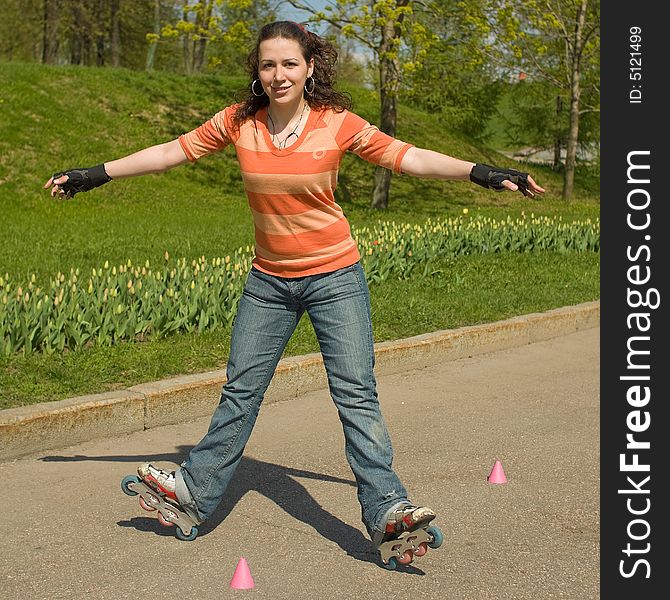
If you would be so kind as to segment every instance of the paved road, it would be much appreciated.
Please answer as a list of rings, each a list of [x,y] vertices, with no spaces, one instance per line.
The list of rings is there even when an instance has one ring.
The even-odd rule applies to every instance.
[[[379,379],[380,396],[395,448],[396,468],[414,500],[434,507],[446,542],[402,571],[386,572],[363,533],[353,480],[345,460],[340,423],[325,390],[264,407],[227,499],[194,542],[181,542],[120,490],[119,481],[145,459],[165,464],[178,463],[206,430],[208,419],[102,440],[0,464],[3,504],[0,597],[15,600],[163,598],[210,600],[248,595],[272,599],[437,599],[462,600],[562,598],[592,600],[599,597],[599,327],[542,342]],[[236,565],[241,556],[246,557],[257,587],[248,591],[228,588]],[[509,483],[502,485],[487,484],[486,477],[496,458],[502,461]]]

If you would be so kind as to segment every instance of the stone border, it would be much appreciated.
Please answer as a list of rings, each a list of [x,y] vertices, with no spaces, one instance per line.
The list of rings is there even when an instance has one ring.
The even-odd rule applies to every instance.
[[[113,437],[160,426],[188,421],[211,414],[218,403],[221,389],[226,380],[225,368],[205,373],[182,376],[134,386],[124,390],[84,396],[0,411],[0,462],[103,437]],[[375,345],[377,375],[421,368],[439,362],[459,359],[532,343],[598,326],[600,322],[600,301],[525,315],[498,322],[441,331]],[[266,394],[265,403],[291,399],[310,391],[325,388],[327,384],[320,353],[282,359]]]

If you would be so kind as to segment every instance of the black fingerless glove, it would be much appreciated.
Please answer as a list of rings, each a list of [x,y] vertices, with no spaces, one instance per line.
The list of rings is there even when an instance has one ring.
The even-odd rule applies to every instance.
[[[112,180],[107,174],[104,168],[104,164],[100,164],[91,168],[73,169],[56,173],[52,176],[54,180],[65,175],[68,176],[68,181],[59,185],[68,197],[72,197],[79,192],[84,192],[100,186]]]
[[[502,191],[506,189],[501,183],[507,179],[518,186],[519,190],[525,196],[529,196],[528,189],[529,184],[528,179],[528,173],[522,172],[512,169],[506,169],[478,163],[472,169],[470,175],[470,180],[474,183],[488,189],[493,189],[497,191]]]

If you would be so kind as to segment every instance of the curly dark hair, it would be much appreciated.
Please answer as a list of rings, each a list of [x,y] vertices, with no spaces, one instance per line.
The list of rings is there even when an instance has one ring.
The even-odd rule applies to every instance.
[[[251,79],[248,86],[240,92],[239,105],[233,118],[235,125],[239,126],[248,118],[253,115],[261,108],[269,105],[269,98],[265,93],[260,96],[254,95],[252,91],[253,82],[259,78],[259,48],[262,41],[278,38],[294,40],[299,44],[306,63],[314,58],[314,69],[311,77],[314,81],[313,94],[302,93],[310,108],[318,110],[325,108],[331,108],[339,112],[350,109],[352,104],[351,99],[348,95],[334,89],[336,70],[337,52],[333,45],[325,39],[307,30],[304,26],[292,21],[277,21],[265,25],[260,32],[255,46],[248,56],[246,68]]]

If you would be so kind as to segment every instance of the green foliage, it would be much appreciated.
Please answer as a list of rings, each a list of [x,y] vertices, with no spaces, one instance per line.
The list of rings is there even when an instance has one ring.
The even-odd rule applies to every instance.
[[[60,272],[42,287],[34,275],[27,284],[16,287],[0,276],[0,286],[4,290],[0,298],[0,337],[3,353],[43,351],[48,354],[92,346],[108,346],[124,341],[139,341],[151,336],[166,336],[179,332],[210,331],[231,325],[246,273],[250,267],[250,247],[245,252],[241,249],[231,256],[208,261],[203,257],[188,264],[185,259],[170,264],[168,254],[162,268],[152,269],[148,260],[142,267],[134,266],[130,260],[118,267],[105,264],[85,274],[73,268],[67,277]]]
[[[177,41],[183,52],[183,68],[186,73],[196,73],[208,71],[217,68],[223,69],[228,74],[243,74],[246,58],[261,27],[266,23],[276,19],[276,11],[268,0],[205,0],[189,3],[180,16],[164,24],[158,39],[167,43]]]
[[[579,89],[579,143],[585,146],[599,143],[600,67],[599,0],[584,0],[586,12],[584,30],[580,39],[575,39],[576,23],[580,3],[562,0],[547,2],[529,0],[523,3],[511,2],[492,2],[490,10],[497,24],[496,39],[499,60],[505,61],[506,70],[515,80],[519,73],[528,78],[509,89],[513,99],[509,104],[511,110],[510,135],[517,138],[524,137],[530,144],[540,147],[551,148],[558,143],[565,149],[570,130],[570,110],[575,88]]]
[[[417,72],[421,71],[426,57],[440,40],[421,20],[421,11],[432,11],[438,2],[419,3],[412,0],[377,0],[370,2],[359,0],[338,0],[325,6],[323,10],[316,10],[300,0],[288,0],[292,5],[311,14],[310,21],[319,24],[328,23],[330,37],[349,39],[360,45],[377,72],[373,84],[380,92],[382,104],[382,130],[389,132],[393,130],[396,119],[395,110],[387,100],[396,97],[402,87],[409,88]],[[332,35],[335,29],[338,35]]]
[[[0,349],[6,355],[17,352],[78,350],[91,345],[107,346],[124,341],[139,341],[151,336],[167,336],[177,333],[206,332],[231,325],[252,259],[251,248],[247,247],[225,257],[208,260],[204,257],[188,262],[184,257],[172,265],[167,254],[162,268],[152,268],[148,259],[141,268],[129,261],[118,267],[106,264],[87,273],[72,268],[67,278],[60,272],[44,286],[33,274],[28,282],[12,282],[8,274],[0,278]],[[352,232],[362,256],[362,263],[370,282],[377,283],[393,278],[413,278],[418,281],[432,273],[436,262],[442,258],[480,253],[525,252],[599,252],[599,221],[563,223],[561,219],[539,218],[523,218],[500,221],[490,218],[431,220],[422,225],[398,224],[391,221]]]
[[[3,0],[3,18],[0,22],[0,60],[44,62],[50,64],[66,64],[108,66],[119,66],[140,70],[148,65],[148,54],[152,54],[151,69],[191,73],[208,72],[220,67],[230,74],[240,74],[250,45],[261,25],[276,18],[276,10],[269,0],[204,0],[185,3],[166,0],[146,0],[141,2],[86,0]],[[45,46],[51,47],[52,57],[45,57]]]
[[[568,252],[600,252],[600,220],[564,223],[561,217],[549,218],[523,215],[515,219],[509,216],[503,221],[481,216],[466,219],[459,217],[434,221],[430,219],[422,224],[383,222],[371,228],[366,227],[355,235],[363,256],[362,260],[368,279],[372,282],[381,282],[391,277],[418,280],[432,273],[435,264],[445,257],[454,258],[465,255],[495,253]]]
[[[483,140],[486,132],[486,122],[495,109],[500,89],[496,75],[486,61],[485,50],[491,27],[479,3],[456,0],[433,0],[429,2],[417,2],[410,0],[379,0],[371,3],[358,0],[339,0],[313,15],[312,20],[318,23],[327,22],[340,33],[366,48],[378,71],[375,86],[389,94],[399,95],[403,102],[437,113],[445,127],[458,130],[474,139]],[[305,4],[297,0],[291,0],[293,6],[307,8]]]
[[[446,258],[431,264],[433,274],[423,278],[420,286],[412,279],[391,278],[384,282],[372,284],[370,288],[375,341],[394,340],[433,331],[484,323],[597,299],[599,295],[599,253],[562,253],[540,252],[527,254],[509,253],[465,255],[456,259]],[[0,355],[0,409],[125,388],[134,385],[167,377],[223,368],[228,358],[231,329],[222,328],[211,332],[172,335],[165,338],[152,337],[141,343],[123,343],[111,346],[93,346],[77,352],[17,354],[7,357]],[[319,351],[318,343],[308,319],[303,317],[285,352],[285,357]]]
[[[3,0],[2,7],[2,19],[0,19],[0,58],[4,60],[27,61],[41,61],[41,48],[34,43],[41,35],[40,27],[41,23],[40,12],[44,11],[43,0]]]
[[[479,2],[475,3],[456,0],[443,0],[430,4],[430,10],[416,10],[417,26],[426,31],[430,42],[425,43],[411,75],[406,76],[403,97],[406,102],[439,114],[446,126],[478,140],[485,140],[486,123],[495,110],[501,89],[498,73],[493,69],[485,54],[492,28]],[[415,53],[410,45],[408,54]]]

